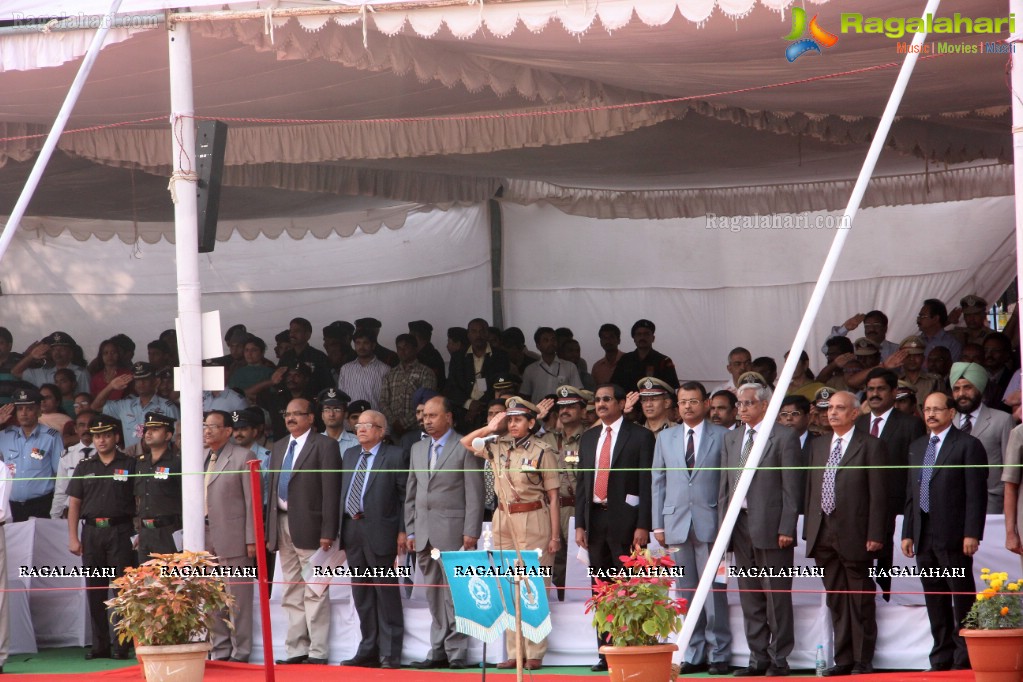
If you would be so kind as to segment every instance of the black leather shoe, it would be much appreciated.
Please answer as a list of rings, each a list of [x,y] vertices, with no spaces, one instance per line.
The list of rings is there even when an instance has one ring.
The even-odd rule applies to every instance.
[[[308,657],[305,662],[306,664],[319,665],[327,665],[329,661],[325,658]]]
[[[285,659],[275,661],[276,664],[283,665],[298,664],[305,663],[308,659],[308,655],[299,655],[301,656],[296,656]]]
[[[852,670],[851,674],[853,675],[874,674],[874,669],[871,663],[855,663]]]
[[[447,668],[452,669],[464,669],[468,668],[468,664],[462,660],[455,660],[451,661],[447,664]]]
[[[691,674],[706,671],[708,668],[707,664],[683,662],[680,667],[679,672],[681,674]]]
[[[840,676],[846,676],[851,675],[854,666],[850,664],[843,665],[835,665],[825,670],[823,674],[824,677]]]
[[[367,658],[365,657],[361,658],[358,657],[350,659],[342,661],[341,666],[349,666],[371,668],[377,668],[381,667],[380,661],[374,658]]]
[[[228,662],[241,663],[248,663],[248,659],[243,659],[232,657],[228,659]]]
[[[739,669],[733,673],[733,677],[744,677],[765,676],[767,673],[767,667],[748,666],[747,668]]]
[[[766,676],[771,677],[782,677],[791,675],[791,670],[788,665],[779,666],[771,664],[766,671]]]
[[[116,660],[129,660],[130,656],[127,652],[113,652],[110,656],[111,659]]]
[[[596,672],[604,672],[608,671],[608,666],[606,660],[602,659],[595,664],[591,667],[591,671]]]
[[[85,660],[93,660],[97,659],[110,658],[111,655],[109,651],[104,652],[102,651],[97,652],[95,651],[90,651],[85,654]]]
[[[727,675],[731,674],[730,666],[725,662],[713,662],[709,665],[708,672],[709,675]]]
[[[380,661],[379,666],[382,669],[399,669],[402,667],[399,659],[384,659]]]
[[[450,667],[449,662],[445,659],[440,660],[426,659],[427,660],[413,662],[409,664],[411,668],[424,670],[429,669],[446,668]]]

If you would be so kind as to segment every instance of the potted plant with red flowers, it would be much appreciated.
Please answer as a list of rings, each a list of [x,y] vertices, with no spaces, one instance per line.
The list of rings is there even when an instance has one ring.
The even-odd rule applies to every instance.
[[[670,635],[679,631],[682,618],[687,610],[687,600],[669,596],[674,582],[674,562],[668,554],[653,554],[649,549],[641,549],[621,558],[624,568],[611,582],[596,578],[592,597],[586,602],[586,613],[593,612],[593,624],[599,633],[608,635],[612,645],[600,647],[600,651],[607,659],[611,680],[667,681],[670,677],[672,653],[677,650],[677,645],[661,643]]]

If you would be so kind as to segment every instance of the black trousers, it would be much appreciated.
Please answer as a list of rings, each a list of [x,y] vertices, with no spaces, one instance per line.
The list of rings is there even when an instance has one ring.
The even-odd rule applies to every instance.
[[[14,522],[27,521],[30,517],[43,518],[50,518],[50,511],[55,493],[51,492],[49,494],[34,498],[29,499],[23,502],[10,501],[12,516]]]
[[[917,564],[921,568],[959,569],[963,577],[947,578],[921,578],[927,612],[930,623],[933,645],[929,658],[932,668],[969,668],[969,658],[964,639],[959,634],[961,623],[974,603],[976,586],[973,575],[973,557],[963,554],[961,547],[951,550],[935,546],[927,514],[921,514],[922,519],[919,545],[916,549]]]
[[[814,551],[816,564],[824,569],[823,583],[827,592],[826,601],[833,623],[835,646],[835,665],[872,664],[877,638],[875,584],[868,573],[872,565],[871,560],[854,560],[844,557],[838,549],[840,542],[836,526],[824,516]]]
[[[355,658],[389,659],[398,662],[401,656],[404,630],[403,611],[397,577],[353,577],[351,581],[353,600],[359,616],[362,639]],[[393,566],[397,550],[397,536],[393,537],[392,550],[385,554],[375,554],[369,540],[377,531],[363,519],[357,520],[346,518],[344,522],[343,544],[350,569],[385,568]]]
[[[623,555],[629,555],[632,537],[625,541],[621,538],[616,538],[611,535],[609,527],[610,516],[607,510],[595,504],[591,508],[587,533],[588,555],[590,568],[594,570],[602,569],[606,571],[613,569],[622,569],[623,565],[619,558]],[[597,633],[597,640],[598,646],[608,645],[612,642],[607,635]],[[595,580],[591,576],[591,586],[595,584]],[[602,661],[604,656],[600,655]]]
[[[82,566],[97,569],[114,569],[115,577],[122,575],[125,569],[135,564],[135,552],[131,545],[132,524],[123,524],[118,526],[100,527],[85,525],[82,531]],[[112,577],[90,577],[85,579],[87,590],[87,599],[92,631],[92,650],[94,654],[104,655],[112,651],[118,653],[127,653],[131,643],[119,644],[116,636],[111,633],[112,620],[104,602],[112,597],[109,587]]]

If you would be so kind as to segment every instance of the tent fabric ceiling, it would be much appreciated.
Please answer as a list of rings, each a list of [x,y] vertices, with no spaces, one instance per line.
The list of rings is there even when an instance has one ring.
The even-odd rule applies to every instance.
[[[858,167],[896,73],[895,41],[885,37],[846,34],[825,54],[786,63],[781,36],[788,31],[787,1],[721,0],[536,0],[388,11],[384,2],[371,13],[313,18],[262,20],[202,22],[191,31],[196,115],[230,121],[226,183],[242,197],[272,187],[262,203],[302,204],[302,195],[331,195],[308,202],[312,210],[335,211],[339,196],[373,196],[387,204],[480,202],[504,186],[507,201],[547,202],[580,216],[689,217],[702,210],[722,213],[833,209]],[[1012,153],[1003,55],[985,54],[920,60],[877,172],[887,178],[873,201],[935,201],[1006,193],[1009,168],[962,166],[981,159],[1008,161]],[[97,178],[105,166],[132,168],[160,178],[170,174],[166,31],[117,30],[116,41],[104,48],[68,125],[89,130],[63,135],[59,147],[74,159],[94,161]],[[53,36],[0,36],[0,163],[31,160],[42,138],[14,139],[44,132],[72,78],[89,31]],[[110,205],[146,212],[137,189],[122,181],[101,198],[84,198],[75,208],[84,219],[109,216]],[[941,10],[985,17],[1005,14],[1002,0],[949,0]],[[865,0],[855,7],[865,15],[915,16],[920,2]],[[11,178],[20,174],[14,167],[0,169],[0,215],[13,202]],[[32,215],[62,215],[61,193],[33,203]],[[813,5],[825,27],[837,30],[839,3]],[[126,2],[121,12],[153,11],[176,3],[143,0]],[[953,164],[956,184],[932,183],[931,171]],[[223,216],[241,220],[253,204],[240,198]],[[171,210],[165,196],[163,216],[154,210],[146,218],[167,220]],[[28,8],[16,0],[0,16]],[[18,70],[47,60],[60,66]]]

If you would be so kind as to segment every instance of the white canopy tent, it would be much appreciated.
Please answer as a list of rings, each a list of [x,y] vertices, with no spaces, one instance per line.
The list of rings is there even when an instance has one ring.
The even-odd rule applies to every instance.
[[[786,63],[787,2],[558,1],[552,2],[421,3],[432,7],[388,12],[386,2],[365,13],[338,2],[270,3],[269,19],[196,22],[191,33],[196,116],[225,118],[231,125],[219,232],[221,240],[342,236],[408,224],[407,216],[474,222],[486,238],[486,218],[476,207],[503,188],[505,322],[530,330],[535,324],[564,323],[576,329],[588,358],[598,354],[594,330],[604,320],[627,326],[642,313],[662,323],[657,345],[674,356],[689,377],[723,378],[722,346],[743,342],[766,354],[779,355],[830,235],[827,230],[726,231],[705,229],[705,216],[835,211],[843,206],[895,73],[895,42],[887,37],[843,34],[834,49]],[[954,301],[967,292],[997,295],[1013,277],[1004,247],[1011,234],[1011,165],[1004,55],[984,54],[921,60],[863,206],[879,210],[863,214],[850,246],[863,255],[844,264],[852,291],[830,294],[819,333],[858,310],[879,306],[891,313],[893,338],[912,331],[912,314],[927,295]],[[70,121],[67,133],[22,226],[18,249],[42,237],[112,238],[135,244],[145,270],[174,230],[165,182],[170,172],[166,32],[161,28],[113,28]],[[0,215],[12,204],[37,148],[47,127],[88,43],[89,31],[0,34]],[[291,307],[319,324],[373,312],[385,322],[385,338],[402,331],[406,317],[397,301],[358,305],[365,274],[349,269],[324,272],[316,281],[339,305],[302,297]],[[19,344],[51,330],[53,318],[24,314],[40,296],[104,283],[18,276],[1,282],[4,312],[21,318]],[[241,318],[266,335],[287,322],[263,296],[288,295],[310,285],[284,267],[266,269]],[[415,316],[455,325],[490,310],[467,305],[454,294],[430,301],[412,292]],[[170,324],[172,307],[160,306],[161,322],[134,313],[118,327],[142,340]],[[0,9],[0,20],[61,13],[62,6],[15,1]],[[870,2],[855,6],[863,15],[910,16],[919,12],[918,2]],[[1003,2],[951,2],[941,11],[993,17],[1006,13]],[[288,261],[304,264],[325,250],[318,240],[288,241]],[[368,281],[401,279],[408,261],[390,253]],[[120,12],[149,16],[177,3],[125,0]],[[809,5],[828,29],[837,31],[839,2]],[[328,7],[347,13],[297,18],[279,16],[287,7]],[[90,241],[76,245],[76,256],[103,261],[110,252]],[[90,353],[107,331],[88,326],[77,335]],[[106,10],[106,2],[74,3],[73,16]],[[373,249],[376,240],[341,239],[338,249]],[[206,260],[211,268],[227,268],[226,242]],[[721,324],[681,325],[674,321],[693,312]],[[491,286],[485,267],[474,291]],[[437,275],[444,277],[450,262],[434,260]],[[961,233],[969,248],[947,248]],[[126,289],[141,291],[147,284],[129,279]],[[169,294],[173,279],[157,284]]]

